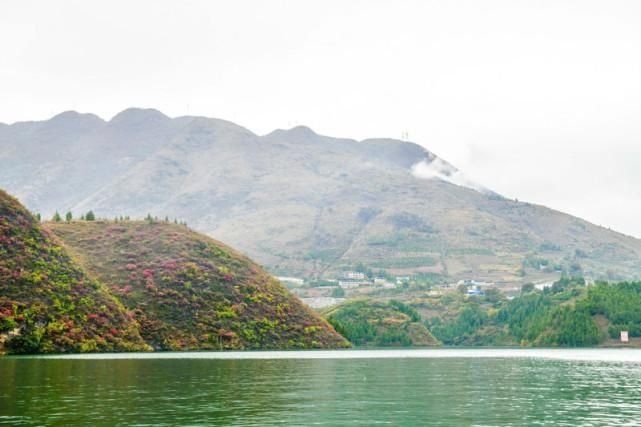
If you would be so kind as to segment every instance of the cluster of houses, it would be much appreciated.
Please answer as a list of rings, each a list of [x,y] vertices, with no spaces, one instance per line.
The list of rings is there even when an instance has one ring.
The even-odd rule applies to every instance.
[[[338,278],[337,282],[338,286],[344,289],[357,288],[361,286],[379,286],[385,289],[392,289],[404,282],[399,280],[405,279],[409,282],[409,277],[406,278],[396,277],[396,283],[391,282],[384,278],[375,278],[371,281],[363,272],[346,271]]]
[[[295,287],[302,286],[303,286],[305,282],[304,279],[294,277],[284,276],[277,276],[276,278],[282,283],[291,285]]]
[[[460,280],[454,285],[459,286],[464,286],[467,288],[466,295],[473,297],[477,297],[484,296],[485,294],[484,288],[491,287],[496,285],[492,282],[477,281],[472,279],[466,279],[464,280]]]
[[[385,289],[392,289],[405,283],[409,282],[410,278],[407,276],[400,276],[391,281],[385,278],[381,278],[377,277],[373,279],[368,278],[364,273],[353,271],[346,271],[341,273],[337,279],[327,281],[336,284],[331,286],[322,286],[318,288],[339,287],[343,289],[351,289],[363,286],[374,286],[381,287]],[[304,279],[293,277],[280,276],[276,278],[283,283],[295,287],[302,287],[305,283]]]
[[[356,289],[360,287],[374,287],[386,289],[394,289],[399,284],[409,281],[409,277],[401,277],[395,278],[396,283],[383,278],[378,277],[371,279],[361,272],[353,271],[345,271],[339,275],[337,279],[327,281],[328,283],[322,286],[307,287],[303,287],[305,283],[303,279],[288,277],[276,277],[283,283],[293,288],[295,293],[308,305],[313,308],[321,308],[338,304],[345,300],[344,295],[344,291],[348,289]]]
[[[320,289],[339,287],[343,289],[354,289],[363,286],[373,286],[380,287],[384,289],[392,289],[410,282],[410,276],[397,276],[391,280],[386,278],[378,277],[371,279],[364,273],[356,271],[345,271],[339,275],[337,279],[328,281],[333,285],[317,287]],[[472,296],[482,296],[485,294],[484,289],[496,285],[492,282],[479,281],[472,279],[466,279],[453,283],[443,284],[438,287],[443,288],[451,288],[463,285],[467,288],[467,295]],[[305,283],[304,279],[292,277],[277,277],[281,282],[298,287],[302,287]]]

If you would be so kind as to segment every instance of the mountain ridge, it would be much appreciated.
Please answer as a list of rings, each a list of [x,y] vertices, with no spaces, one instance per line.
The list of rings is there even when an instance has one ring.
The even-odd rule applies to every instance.
[[[363,262],[373,269],[383,269],[392,274],[422,274],[443,282],[469,278],[507,284],[554,280],[562,273],[580,272],[598,279],[636,279],[641,273],[641,241],[546,207],[507,199],[469,180],[457,168],[419,144],[386,138],[357,140],[320,135],[304,125],[260,135],[226,120],[191,116],[169,118],[156,110],[130,109],[120,114],[143,117],[136,126],[113,120],[90,131],[78,127],[42,133],[39,125],[20,125],[20,131],[0,127],[0,182],[33,209],[49,217],[55,210],[79,213],[91,210],[105,217],[124,215],[141,218],[149,214],[186,220],[196,229],[230,243],[274,272],[307,277],[332,277]]]

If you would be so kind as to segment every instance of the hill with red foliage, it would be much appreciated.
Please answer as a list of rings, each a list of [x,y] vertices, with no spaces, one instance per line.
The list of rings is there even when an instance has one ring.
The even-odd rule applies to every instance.
[[[125,222],[87,221],[40,223],[14,198],[0,190],[0,353],[44,353],[169,350],[312,348],[336,348],[350,345],[329,324],[292,295],[277,281],[251,260],[221,243],[194,232],[182,225],[153,222]]]
[[[41,353],[148,350],[149,346],[141,338],[138,325],[131,313],[98,282],[90,278],[57,242],[17,200],[0,189],[0,352],[23,353]]]
[[[314,348],[331,348],[347,346],[347,342],[324,320],[306,306],[257,264],[224,244],[177,224],[154,221],[76,221],[49,223],[45,226],[62,240],[88,272],[102,282],[133,314],[140,327],[140,333],[144,340],[156,349],[168,350]]]

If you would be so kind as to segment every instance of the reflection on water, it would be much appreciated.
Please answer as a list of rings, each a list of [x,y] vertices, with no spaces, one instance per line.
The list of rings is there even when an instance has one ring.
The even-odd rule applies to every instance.
[[[303,352],[247,353],[210,353],[127,355],[71,358],[0,358],[0,425],[78,425],[82,424],[135,426],[182,425],[333,425],[337,426],[404,425],[568,425],[638,425],[641,421],[641,353],[636,351],[576,350],[488,350],[402,350],[381,352]]]

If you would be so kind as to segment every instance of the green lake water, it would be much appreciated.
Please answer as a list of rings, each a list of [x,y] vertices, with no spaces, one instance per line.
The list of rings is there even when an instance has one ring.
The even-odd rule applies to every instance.
[[[61,356],[57,357],[0,357],[0,425],[23,426],[47,425],[136,426],[195,426],[218,425],[258,426],[278,425],[325,426],[498,426],[515,425],[596,426],[641,425],[641,350],[553,350],[432,349],[428,350],[363,350],[288,352],[170,353]]]

